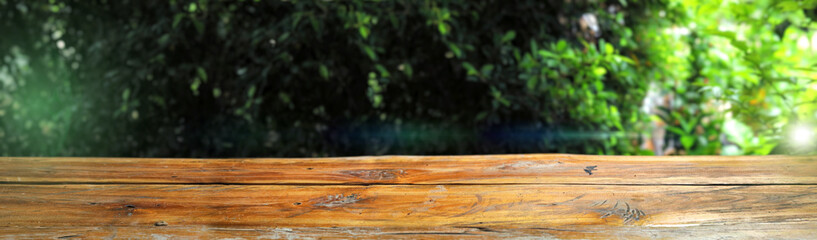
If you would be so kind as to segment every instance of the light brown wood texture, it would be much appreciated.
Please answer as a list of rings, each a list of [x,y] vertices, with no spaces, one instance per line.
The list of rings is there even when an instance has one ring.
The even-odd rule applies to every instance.
[[[26,158],[0,157],[0,182],[13,183],[35,182],[40,183],[208,183],[231,184],[504,184],[527,183],[606,184],[817,184],[817,156],[746,156],[736,157],[714,156],[662,157],[640,156],[603,156],[552,154],[524,155],[444,156],[423,157],[409,156],[297,159],[131,159],[95,158]],[[596,166],[591,175],[584,171],[588,166]]]
[[[738,157],[650,157],[559,155],[490,155],[478,156],[324,158],[320,159],[134,159],[93,158],[0,158],[0,239],[400,239],[689,239],[805,239],[817,237],[817,158],[785,156]]]
[[[433,228],[411,229],[376,227],[328,227],[306,228],[267,227],[215,227],[205,226],[125,227],[116,226],[106,227],[43,227],[29,228],[25,227],[9,228],[0,228],[0,239],[813,239],[817,224],[807,223],[798,224],[784,223],[771,223],[767,224],[746,224],[711,226],[657,227],[625,226],[576,226],[561,228],[524,228],[502,229],[437,227]]]
[[[43,227],[141,227],[148,231],[165,231],[163,226],[155,226],[159,222],[189,230],[203,227],[227,229],[298,228],[310,233],[309,227],[322,228],[324,232],[343,229],[368,228],[369,235],[381,234],[372,227],[388,229],[404,229],[407,233],[460,234],[476,231],[483,236],[524,236],[541,232],[561,237],[594,236],[604,237],[614,227],[652,234],[672,234],[688,227],[715,226],[743,226],[742,231],[757,232],[752,226],[772,225],[758,229],[766,231],[802,231],[801,235],[790,235],[794,237],[808,237],[817,234],[817,229],[801,227],[812,226],[817,219],[817,186],[678,186],[518,185],[330,186],[167,185],[27,185],[8,184],[0,186],[0,229]]]

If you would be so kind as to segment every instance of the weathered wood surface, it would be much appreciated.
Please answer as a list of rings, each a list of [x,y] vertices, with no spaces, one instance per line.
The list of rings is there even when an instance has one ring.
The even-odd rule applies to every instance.
[[[780,156],[752,157],[645,157],[558,155],[498,155],[494,156],[337,158],[325,159],[216,159],[0,158],[0,239],[298,239],[347,238],[368,239],[506,239],[624,239],[681,238],[712,239],[804,239],[817,237],[817,158]]]
[[[502,184],[525,183],[612,184],[817,184],[817,156],[747,156],[735,157],[713,156],[663,157],[629,156],[599,156],[556,154],[533,154],[526,155],[444,156],[423,157],[405,156],[299,159],[123,159],[101,158],[26,158],[0,157],[0,182],[13,183],[206,183],[232,184]],[[586,171],[588,167],[597,166],[592,170]]]
[[[0,209],[0,226],[30,226],[38,224],[49,226],[151,226],[160,220],[175,226],[201,226],[354,227],[376,226],[389,227],[529,227],[577,225],[628,225],[651,226],[722,225],[741,223],[795,223],[817,221],[817,186],[644,186],[556,185],[454,185],[298,186],[212,185],[25,185],[7,184],[0,186],[0,198],[4,200]]]
[[[746,224],[711,226],[657,227],[627,226],[572,226],[561,228],[517,228],[509,229],[436,227],[432,228],[412,229],[377,227],[324,227],[302,228],[270,227],[243,227],[177,226],[151,227],[126,226],[94,227],[36,227],[0,228],[0,239],[441,239],[813,239],[817,224],[808,223],[796,224],[768,223],[770,224]]]

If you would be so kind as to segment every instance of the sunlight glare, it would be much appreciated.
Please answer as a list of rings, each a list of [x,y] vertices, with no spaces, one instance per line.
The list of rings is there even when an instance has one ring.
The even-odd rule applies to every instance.
[[[794,143],[800,146],[804,146],[807,145],[813,141],[813,132],[810,127],[803,125],[802,125],[795,127],[792,133],[792,139]]]

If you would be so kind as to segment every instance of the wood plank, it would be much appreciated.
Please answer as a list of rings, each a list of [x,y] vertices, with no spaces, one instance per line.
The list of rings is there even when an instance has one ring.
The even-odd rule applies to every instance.
[[[769,223],[767,224],[742,224],[710,226],[664,227],[627,226],[568,226],[560,228],[518,228],[510,229],[488,228],[467,228],[441,227],[417,229],[405,228],[356,227],[278,228],[254,227],[169,226],[159,227],[141,227],[121,226],[99,227],[0,227],[0,239],[174,239],[806,239],[815,237],[816,223]]]
[[[299,238],[415,239],[510,238],[612,239],[695,238],[759,238],[804,239],[817,235],[817,156],[712,157],[654,157],[555,155],[513,155],[414,157],[406,156],[299,159],[158,159],[82,158],[0,158],[0,239],[85,238],[124,239]]]
[[[206,185],[32,185],[2,184],[0,188],[0,228],[67,227],[133,227],[154,228],[157,222],[163,222],[172,227],[251,227],[284,228],[369,227],[419,229],[448,228],[505,229],[528,228],[562,229],[584,226],[620,227],[631,230],[696,226],[711,226],[780,224],[784,227],[794,224],[814,224],[817,220],[817,186],[665,186],[533,185],[440,185],[306,186]],[[812,228],[808,233],[817,234],[817,228]]]
[[[6,157],[0,158],[0,182],[11,183],[217,183],[243,184],[509,184],[532,183],[601,184],[817,184],[817,156],[743,156],[739,157],[709,156],[662,157],[646,156],[600,156],[553,154],[529,154],[523,155],[444,156],[425,157],[412,156],[294,159],[171,159],[97,158],[28,158]]]

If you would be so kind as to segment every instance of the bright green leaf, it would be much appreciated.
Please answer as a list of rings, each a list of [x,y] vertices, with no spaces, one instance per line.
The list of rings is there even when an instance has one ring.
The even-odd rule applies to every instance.
[[[607,72],[607,70],[605,68],[601,67],[596,67],[593,69],[593,73],[597,76],[604,76]]]
[[[379,72],[381,77],[388,77],[390,76],[389,72],[385,67],[380,64],[376,64],[375,67]]]
[[[462,56],[462,52],[460,48],[456,45],[452,43],[449,43],[448,45],[450,50],[453,52],[456,57],[461,58]]]
[[[680,140],[684,148],[688,151],[689,151],[694,143],[695,139],[694,136],[691,135],[681,136]]]
[[[193,83],[192,83],[190,87],[192,92],[197,96],[199,93],[199,91],[198,90],[201,84],[201,80],[199,78],[195,78]]]
[[[202,79],[203,82],[207,82],[208,79],[206,71],[201,67],[197,67],[197,72],[200,79]]]
[[[567,47],[567,42],[564,40],[559,40],[556,46],[556,50],[559,51],[564,51]]]
[[[361,36],[365,39],[369,37],[370,32],[369,28],[365,26],[360,26],[359,28],[359,32]]]
[[[407,64],[403,64],[403,71],[409,79],[411,79],[413,75],[413,70],[410,64],[406,63]]]
[[[681,135],[686,135],[688,134],[681,129],[677,127],[671,126],[666,126],[666,130],[667,130],[676,134]]]
[[[438,28],[439,32],[443,35],[447,35],[450,29],[450,26],[447,24],[443,22],[442,22],[438,24]]]
[[[512,41],[515,37],[516,35],[515,31],[511,30],[507,32],[502,36],[501,42],[505,43],[506,42]]]
[[[369,58],[373,60],[377,60],[377,56],[373,48],[369,47],[371,46],[362,45],[362,48],[365,53],[369,56]]]
[[[247,96],[251,98],[255,95],[256,91],[256,88],[253,84],[253,86],[251,86],[248,90]]]
[[[329,79],[330,74],[328,69],[325,64],[320,64],[319,67],[319,72],[322,78],[327,79]]]
[[[469,63],[467,62],[463,62],[462,65],[467,71],[467,74],[470,75],[478,75],[479,73],[475,67]]]

